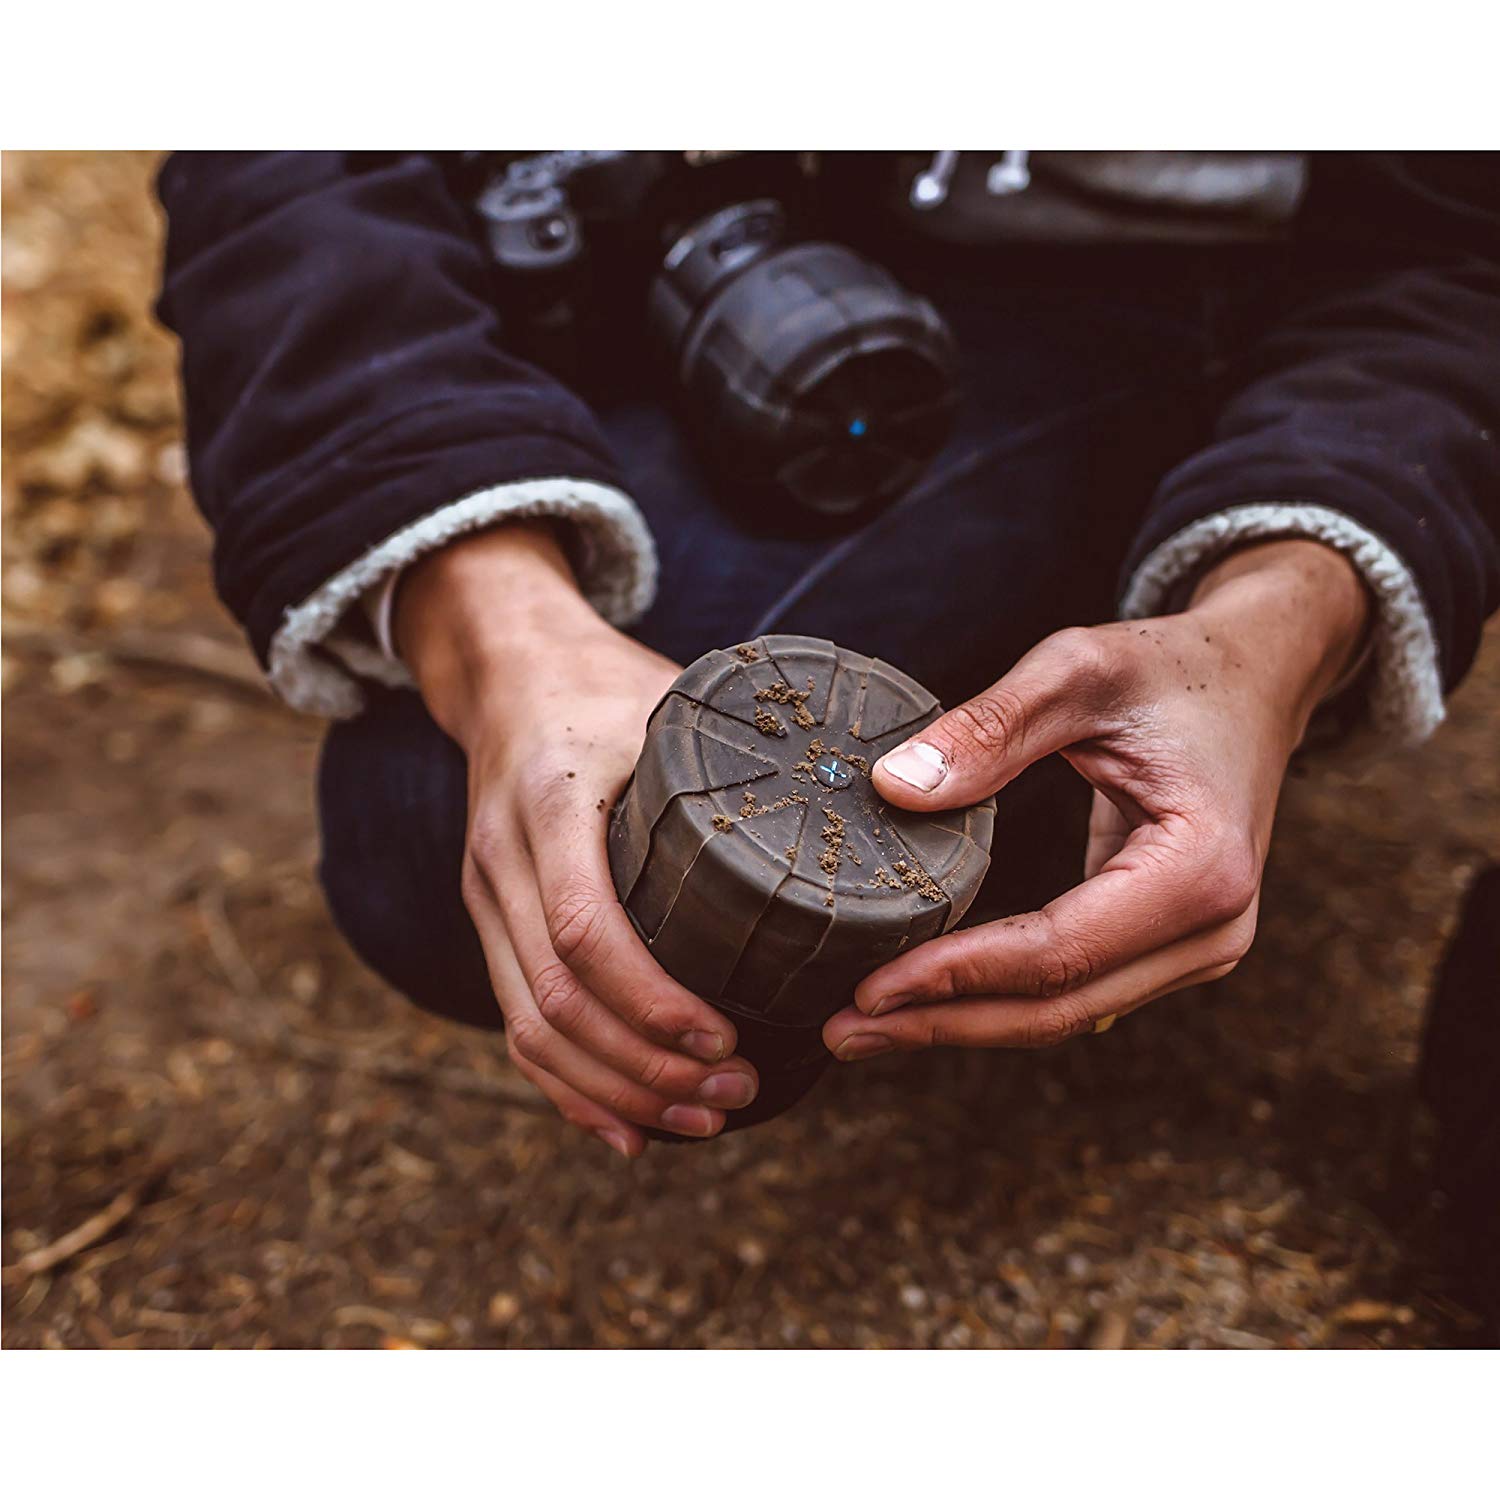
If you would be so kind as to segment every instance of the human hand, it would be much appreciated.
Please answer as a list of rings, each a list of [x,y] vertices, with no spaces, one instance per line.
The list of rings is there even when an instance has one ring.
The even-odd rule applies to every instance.
[[[751,1064],[734,1056],[736,1031],[725,1017],[672,980],[650,957],[616,897],[605,856],[608,814],[640,753],[648,717],[679,669],[604,623],[583,598],[548,525],[518,522],[459,542],[422,560],[403,581],[396,603],[395,637],[437,722],[466,750],[470,803],[461,889],[481,940],[514,1064],[564,1115],[628,1158],[645,1149],[644,1124],[695,1137],[712,1136],[725,1124],[723,1110],[749,1104],[759,1084]]]
[[[1360,577],[1343,556],[1314,542],[1295,540],[1263,544],[1233,554],[1204,577],[1185,612],[1148,620],[1066,630],[1041,642],[989,690],[946,714],[875,764],[873,775],[880,794],[899,807],[927,811],[966,805],[993,793],[1042,756],[1060,752],[1095,789],[1084,881],[1041,910],[932,939],[870,974],[824,1030],[825,1043],[843,1061],[939,1045],[1025,1047],[1061,1042],[1172,991],[1226,975],[1245,953],[1254,934],[1263,868],[1285,766],[1315,707],[1351,659],[1365,632],[1369,605]],[[997,857],[1006,858],[1002,829],[997,829]]]

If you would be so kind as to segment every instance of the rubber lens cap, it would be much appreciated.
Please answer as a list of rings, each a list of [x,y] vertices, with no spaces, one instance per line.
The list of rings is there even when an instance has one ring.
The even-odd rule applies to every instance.
[[[639,762],[610,822],[609,855],[616,889],[638,932],[667,973],[734,1019],[743,1054],[761,1071],[761,1094],[748,1109],[728,1112],[728,1129],[777,1114],[809,1089],[830,1058],[819,1036],[824,1021],[848,1004],[860,979],[898,954],[955,926],[974,899],[988,867],[995,803],[924,815],[894,808],[877,795],[869,774],[875,761],[938,716],[941,706],[917,682],[890,665],[809,636],[770,635],[701,657],[681,674],[653,713]]]

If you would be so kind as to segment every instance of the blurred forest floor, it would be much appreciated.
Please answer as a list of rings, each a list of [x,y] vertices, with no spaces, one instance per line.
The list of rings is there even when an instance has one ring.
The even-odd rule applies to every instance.
[[[1477,1326],[1441,1273],[1411,1086],[1428,980],[1468,875],[1500,852],[1500,637],[1495,634],[1435,742],[1359,778],[1319,768],[1288,786],[1256,951],[1228,983],[1153,1006],[1098,1037],[1043,1055],[945,1055],[836,1070],[805,1107],[762,1129],[626,1164],[542,1111],[493,1043],[413,1012],[361,971],[330,926],[316,883],[311,783],[319,726],[273,704],[209,587],[207,536],[185,490],[172,343],[150,318],[161,231],[148,155],[9,154],[4,161],[4,1341],[8,1346],[550,1345],[1399,1347],[1465,1343]]]

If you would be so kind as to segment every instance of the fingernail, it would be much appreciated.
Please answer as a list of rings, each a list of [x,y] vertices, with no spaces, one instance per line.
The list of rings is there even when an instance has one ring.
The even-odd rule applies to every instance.
[[[887,1037],[876,1033],[854,1033],[838,1046],[835,1055],[840,1061],[849,1062],[866,1059],[893,1049],[895,1044]]]
[[[875,1001],[865,1013],[872,1017],[877,1017],[911,1002],[912,996],[897,993],[883,997]]]
[[[877,763],[889,774],[923,792],[932,791],[941,783],[947,774],[946,760],[940,751],[925,742],[915,740],[897,748]]]
[[[623,1133],[607,1129],[597,1129],[594,1133],[608,1147],[627,1159],[631,1158],[631,1143]]]
[[[710,1075],[697,1090],[697,1097],[705,1103],[723,1108],[740,1108],[749,1104],[755,1096],[756,1090],[754,1082],[748,1074],[736,1070]]]
[[[675,1104],[662,1111],[661,1124],[670,1130],[687,1135],[702,1137],[712,1134],[716,1124],[707,1109],[689,1105]]]
[[[691,1030],[679,1035],[678,1046],[690,1055],[703,1062],[718,1062],[725,1056],[725,1048],[722,1040],[717,1034],[699,1030]]]

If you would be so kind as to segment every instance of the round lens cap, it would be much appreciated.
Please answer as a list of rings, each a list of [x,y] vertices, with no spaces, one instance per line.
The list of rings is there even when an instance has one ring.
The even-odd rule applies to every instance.
[[[848,1004],[857,981],[898,954],[953,927],[967,910],[988,868],[994,801],[930,815],[902,811],[881,800],[870,778],[873,762],[935,718],[941,709],[933,696],[897,668],[822,640],[797,635],[770,635],[703,656],[682,673],[653,714],[637,769],[612,818],[608,845],[613,876],[622,901],[658,962],[684,986],[742,1020],[803,1034],[810,1058],[828,1059],[816,1034],[828,1017]]]

